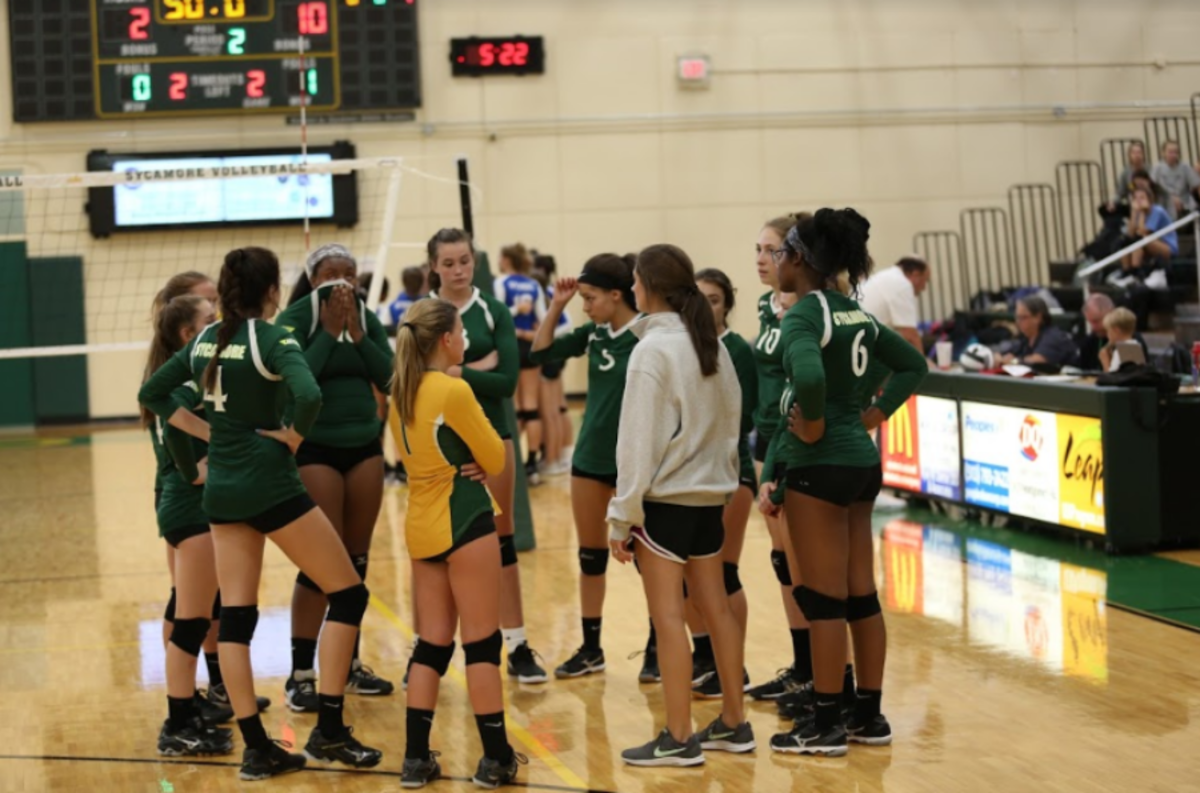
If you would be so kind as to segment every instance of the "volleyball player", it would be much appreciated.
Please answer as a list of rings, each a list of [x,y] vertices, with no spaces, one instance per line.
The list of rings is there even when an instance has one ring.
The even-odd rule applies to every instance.
[[[407,695],[407,735],[401,785],[407,788],[421,787],[440,776],[440,768],[429,742],[441,678],[446,673],[454,650],[454,635],[460,621],[469,693],[484,752],[472,781],[490,789],[512,781],[522,760],[508,743],[499,668],[502,640],[499,628],[501,575],[500,546],[495,529],[493,501],[482,481],[503,471],[507,461],[506,447],[466,383],[447,374],[449,368],[462,366],[466,343],[458,310],[446,300],[432,299],[413,304],[398,329],[395,379],[392,393],[400,427],[399,452],[411,476],[405,532],[412,564],[414,596],[422,634],[414,650]]]
[[[519,353],[512,314],[507,306],[473,286],[475,255],[470,235],[460,229],[446,228],[437,232],[428,242],[427,251],[431,269],[431,296],[447,300],[459,310],[463,322],[465,345],[464,365],[451,366],[447,373],[467,381],[505,445],[507,462],[502,473],[489,477],[487,484],[499,507],[496,517],[503,569],[501,579],[500,622],[507,651],[507,674],[523,683],[545,683],[548,679],[545,671],[537,662],[525,634],[519,567],[514,539],[513,507],[515,478],[515,458],[514,443],[504,400],[511,398],[517,386]]]
[[[618,561],[627,562],[636,554],[657,638],[668,724],[652,742],[622,752],[625,763],[641,766],[690,766],[704,763],[703,748],[746,753],[756,748],[752,728],[744,719],[742,686],[743,654],[739,627],[725,591],[721,554],[724,541],[723,508],[738,487],[738,443],[742,396],[732,360],[718,339],[711,310],[697,288],[693,264],[683,251],[671,245],[653,245],[638,254],[634,287],[637,305],[647,316],[632,327],[641,339],[630,357],[617,446],[617,492],[608,509],[611,551]],[[722,713],[698,735],[692,729],[690,706],[692,667],[685,626],[683,588],[685,576],[690,594],[710,630],[724,693]]]
[[[543,435],[542,459],[539,464],[539,473],[543,476],[558,476],[570,473],[573,448],[569,451],[567,447],[572,445],[573,428],[566,403],[562,377],[564,365],[562,361],[550,361],[542,364],[539,397],[539,408],[542,419]],[[542,287],[548,302],[553,299],[554,289],[553,278],[557,268],[553,257],[546,255],[535,255],[532,274]],[[554,328],[555,339],[572,332],[572,321],[564,310]]]
[[[756,474],[748,437],[753,428],[754,413],[757,403],[757,378],[753,350],[743,338],[728,327],[728,315],[735,305],[735,289],[727,275],[719,269],[709,268],[696,273],[696,284],[712,310],[718,336],[733,361],[742,395],[741,430],[738,441],[739,469],[739,486],[723,513],[725,539],[722,554],[725,589],[730,601],[730,606],[740,630],[743,647],[747,628],[748,608],[738,569],[748,521],[758,493]],[[697,674],[697,656],[711,666],[716,666],[711,643],[703,618],[690,597],[687,603],[687,615],[693,641],[693,694],[699,698],[716,699],[722,696],[721,682],[714,670],[701,679]],[[747,677],[742,688],[749,688]]]
[[[637,315],[633,293],[633,258],[604,253],[587,260],[578,279],[564,278],[556,282],[553,301],[533,343],[531,359],[543,363],[560,362],[573,357],[588,355],[588,383],[587,406],[572,462],[571,501],[579,548],[581,617],[583,642],[579,649],[554,671],[557,678],[571,678],[604,671],[606,664],[601,642],[603,608],[609,557],[606,509],[615,492],[617,478],[616,449],[628,361],[638,339],[629,329]],[[554,338],[554,330],[567,305],[579,293],[589,321],[565,336]],[[654,650],[648,650],[646,661],[653,664]],[[657,678],[657,670],[649,669],[646,676]]]
[[[209,522],[201,506],[207,443],[190,437],[142,407],[142,423],[150,432],[162,491],[156,501],[156,514],[160,535],[173,551],[172,572],[176,584],[172,592],[172,630],[166,652],[168,715],[158,738],[158,753],[168,756],[199,756],[231,753],[231,730],[208,727],[202,719],[194,686],[198,656],[209,633],[211,615],[218,587]],[[187,295],[176,297],[158,308],[144,381],[216,318],[212,303],[201,297]],[[200,462],[201,473],[194,482],[182,479],[170,451],[180,444],[196,445],[189,453]],[[177,404],[189,409],[197,404],[195,388],[184,384],[171,397]]]
[[[546,314],[546,298],[541,286],[531,275],[532,259],[525,246],[518,243],[502,248],[500,259],[501,275],[493,280],[494,297],[509,308],[512,315],[517,339],[519,358],[519,373],[515,402],[519,428],[526,435],[526,476],[531,485],[540,484],[537,456],[543,441],[543,430],[539,403],[540,389],[539,366],[531,361],[529,353],[538,328]]]
[[[203,505],[211,525],[222,601],[220,633],[221,664],[246,748],[240,774],[245,781],[263,779],[304,768],[305,756],[290,754],[266,735],[256,704],[249,648],[258,620],[257,600],[266,535],[328,595],[329,605],[321,648],[320,718],[304,749],[307,756],[363,768],[379,764],[382,754],[361,744],[343,723],[343,696],[355,639],[370,597],[331,524],[307,494],[292,457],[321,411],[321,395],[298,343],[287,332],[266,322],[277,312],[279,297],[279,262],[271,251],[253,247],[234,250],[226,255],[218,286],[224,319],[208,327],[165,364],[142,386],[138,401],[166,420],[186,411],[170,398],[176,388],[190,381],[199,384],[212,430]],[[294,425],[283,426],[284,389],[294,397]],[[187,482],[198,478],[194,460],[176,459]]]
[[[322,393],[323,408],[296,456],[296,463],[308,493],[339,534],[359,576],[365,581],[373,532],[381,505],[383,490],[382,422],[373,389],[386,393],[392,376],[392,351],[382,324],[355,294],[358,265],[350,251],[340,244],[325,244],[309,254],[301,281],[307,281],[312,291],[298,299],[295,289],[289,306],[277,321],[299,344]],[[315,713],[319,706],[314,666],[318,636],[328,599],[307,575],[298,573],[292,596],[292,671],[285,684],[286,702],[293,711]],[[356,640],[346,693],[375,696],[392,694],[394,685],[378,676],[359,659],[359,644]]]
[[[880,711],[886,644],[886,635],[874,579],[871,513],[882,482],[879,452],[870,434],[915,391],[928,368],[923,356],[895,332],[880,324],[837,288],[837,276],[846,274],[851,291],[869,275],[872,263],[866,246],[870,223],[853,209],[824,209],[790,229],[777,256],[780,287],[801,297],[783,321],[781,342],[789,388],[780,405],[789,409],[789,421],[771,444],[767,461],[781,460],[787,468],[785,506],[790,534],[801,568],[803,584],[795,588],[795,598],[811,624],[814,668],[814,715],[798,719],[792,731],[772,736],[771,748],[781,752],[838,756],[847,752],[847,740],[874,745],[891,743],[891,729]],[[842,711],[847,623],[853,636],[858,686],[855,708],[844,726]],[[867,373],[877,361],[893,373],[882,394],[871,404],[874,375]],[[780,489],[771,481],[762,490],[772,504],[779,504]]]
[[[775,471],[762,472],[769,444],[781,423],[779,403],[785,388],[779,325],[785,313],[796,301],[795,294],[780,289],[777,270],[772,257],[781,247],[788,231],[800,219],[812,216],[803,212],[770,219],[760,230],[756,245],[756,267],[760,281],[771,289],[758,300],[759,332],[754,348],[758,380],[758,397],[754,418],[756,433],[754,457],[760,480],[769,481],[775,479]],[[779,584],[790,633],[793,656],[792,664],[782,670],[776,678],[749,689],[747,693],[756,700],[778,700],[785,716],[811,703],[812,666],[808,623],[792,595],[793,586],[799,582],[799,569],[788,534],[785,515],[764,514],[771,541],[771,565]]]

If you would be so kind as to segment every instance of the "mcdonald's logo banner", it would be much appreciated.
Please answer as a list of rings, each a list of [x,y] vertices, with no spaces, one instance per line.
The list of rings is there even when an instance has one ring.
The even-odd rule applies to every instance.
[[[881,428],[881,453],[884,483],[888,486],[958,501],[962,496],[958,406],[957,401],[920,395],[911,397]]]

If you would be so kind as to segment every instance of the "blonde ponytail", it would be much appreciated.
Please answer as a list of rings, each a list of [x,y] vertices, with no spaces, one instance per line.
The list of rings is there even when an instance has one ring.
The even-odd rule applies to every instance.
[[[454,331],[458,313],[458,309],[447,301],[433,298],[416,301],[405,313],[403,321],[397,329],[396,339],[395,376],[393,380],[392,399],[402,425],[408,424],[415,413],[415,404],[420,384],[429,360],[443,335]]]

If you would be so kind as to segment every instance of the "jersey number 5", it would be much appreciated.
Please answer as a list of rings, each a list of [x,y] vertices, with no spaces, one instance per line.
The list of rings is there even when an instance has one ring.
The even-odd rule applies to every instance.
[[[204,394],[204,402],[212,402],[214,412],[226,412],[225,404],[228,398],[224,392],[222,387],[223,375],[223,367],[218,365],[215,390],[206,390]]]
[[[853,371],[856,377],[862,377],[867,371],[869,360],[869,354],[867,348],[862,345],[862,341],[866,333],[865,329],[859,331],[855,337],[852,348],[852,365]]]

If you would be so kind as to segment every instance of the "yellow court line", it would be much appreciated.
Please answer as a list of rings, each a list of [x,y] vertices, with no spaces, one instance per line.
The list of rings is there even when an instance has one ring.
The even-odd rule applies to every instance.
[[[531,754],[547,765],[567,785],[584,790],[590,789],[588,784],[577,775],[537,738],[521,725],[515,722],[509,714],[506,719],[509,732]],[[386,619],[396,627],[410,642],[414,632],[393,610],[372,594],[370,600],[372,606]],[[452,666],[447,670],[447,676],[465,690],[467,686],[466,676],[456,667]]]

